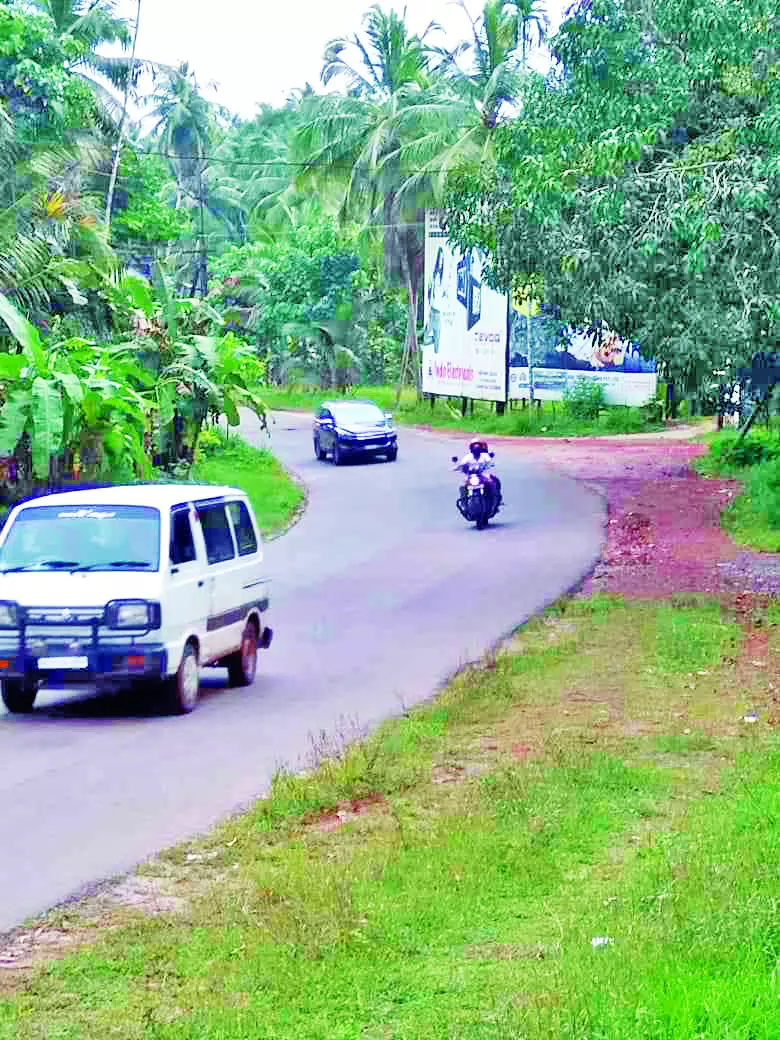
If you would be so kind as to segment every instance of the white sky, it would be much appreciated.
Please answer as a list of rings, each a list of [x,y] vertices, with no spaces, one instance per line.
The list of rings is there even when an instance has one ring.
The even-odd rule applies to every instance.
[[[187,60],[206,96],[245,118],[253,117],[257,103],[282,105],[292,90],[309,82],[315,89],[319,87],[323,53],[328,40],[360,31],[363,14],[372,6],[371,0],[224,0],[142,0],[137,56],[173,65]],[[420,33],[434,19],[446,31],[430,39],[442,47],[470,37],[470,27],[464,11],[452,0],[407,0],[407,21],[412,31]],[[554,29],[573,0],[547,0],[543,5]],[[137,0],[117,0],[117,15],[134,20]],[[475,16],[481,8],[479,0],[467,0],[468,11]],[[403,2],[385,0],[380,6],[403,11]],[[547,60],[540,54],[530,64],[544,71]],[[218,84],[216,95],[206,89],[212,81]]]

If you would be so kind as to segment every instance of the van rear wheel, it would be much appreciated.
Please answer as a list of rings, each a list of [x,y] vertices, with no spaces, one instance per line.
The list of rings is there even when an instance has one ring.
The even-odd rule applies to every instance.
[[[257,630],[255,625],[250,622],[245,627],[242,634],[241,645],[240,649],[229,656],[226,660],[230,685],[243,687],[252,685],[256,676],[258,647],[257,642]]]
[[[38,683],[29,679],[3,679],[1,696],[6,709],[11,713],[17,714],[28,713],[32,710],[38,690]]]
[[[170,711],[175,714],[183,714],[190,713],[195,707],[198,697],[200,685],[200,674],[197,650],[192,643],[186,643],[179,666],[175,675],[165,680],[166,701]]]

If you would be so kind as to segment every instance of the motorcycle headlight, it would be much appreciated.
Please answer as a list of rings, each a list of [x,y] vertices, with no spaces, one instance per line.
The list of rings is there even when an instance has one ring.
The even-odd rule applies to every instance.
[[[18,609],[17,604],[9,601],[0,601],[0,628],[14,628],[18,627]]]
[[[476,487],[480,485],[480,481],[478,477],[474,475],[470,476],[468,483],[472,487]]]
[[[106,625],[111,628],[132,628],[155,629],[160,627],[161,615],[159,604],[140,600],[115,600],[108,603],[106,610]]]

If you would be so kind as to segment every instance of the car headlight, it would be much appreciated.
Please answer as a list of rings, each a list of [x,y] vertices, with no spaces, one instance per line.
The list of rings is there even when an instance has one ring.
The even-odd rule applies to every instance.
[[[18,608],[16,603],[5,601],[0,601],[0,628],[14,628],[18,627]]]
[[[155,629],[160,627],[161,615],[159,604],[140,600],[115,600],[108,603],[106,609],[106,625],[111,628],[134,628]]]
[[[357,435],[350,431],[339,428],[335,429],[339,437],[345,440],[357,440]]]

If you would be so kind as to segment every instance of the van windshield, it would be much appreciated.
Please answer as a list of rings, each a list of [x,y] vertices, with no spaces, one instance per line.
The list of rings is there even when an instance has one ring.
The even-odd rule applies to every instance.
[[[158,510],[147,506],[116,505],[79,505],[40,506],[25,508],[17,515],[0,550],[0,572],[32,570],[92,570],[155,571],[159,569],[160,555],[160,515]]]

